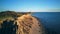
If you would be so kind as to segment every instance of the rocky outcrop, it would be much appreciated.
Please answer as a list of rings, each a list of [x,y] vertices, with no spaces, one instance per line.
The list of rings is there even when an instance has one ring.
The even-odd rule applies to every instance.
[[[31,14],[28,13],[26,14],[26,13],[24,13],[21,15],[21,14],[17,14],[17,16],[12,13],[13,15],[12,16],[13,16],[13,18],[7,18],[8,20],[5,19],[2,21],[0,20],[2,22],[2,24],[0,24],[0,32],[1,34],[45,34],[45,31],[41,23],[37,18],[32,16]],[[11,14],[9,14],[9,12],[8,13],[10,16]],[[13,15],[14,15],[14,16]],[[18,16],[18,17],[17,17]]]

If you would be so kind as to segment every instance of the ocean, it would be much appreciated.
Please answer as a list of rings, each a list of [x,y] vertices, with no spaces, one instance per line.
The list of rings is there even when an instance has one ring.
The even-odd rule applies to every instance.
[[[32,16],[34,16],[38,18],[40,19],[38,20],[40,20],[42,24],[45,28],[48,33],[46,34],[60,34],[60,12],[36,12],[32,13]]]

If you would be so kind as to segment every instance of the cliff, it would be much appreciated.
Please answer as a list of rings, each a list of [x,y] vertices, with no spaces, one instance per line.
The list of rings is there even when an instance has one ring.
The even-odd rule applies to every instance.
[[[14,12],[13,14],[9,12],[7,12],[6,15],[9,16],[14,17],[13,18],[13,21],[12,18],[10,19],[8,18],[2,21],[2,24],[0,24],[0,33],[3,34],[45,34],[45,30],[44,30],[43,26],[39,20],[31,15],[32,14],[26,13],[19,13],[19,14]],[[6,12],[2,13],[0,13],[0,14],[4,14],[5,15],[4,13]],[[8,14],[7,15],[7,13],[8,13]],[[9,13],[10,13],[10,14],[9,15]],[[12,15],[13,16],[11,16],[11,15]]]
[[[25,15],[22,16],[17,18],[17,24],[19,28],[18,29],[18,34],[20,33],[21,34],[45,34],[44,28],[43,27],[41,23],[42,22],[38,22],[40,21],[38,20],[34,17],[29,14]]]

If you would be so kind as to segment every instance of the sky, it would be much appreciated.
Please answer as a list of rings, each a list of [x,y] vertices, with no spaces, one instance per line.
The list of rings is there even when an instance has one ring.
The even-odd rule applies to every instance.
[[[0,0],[0,11],[4,11],[8,10],[13,11],[42,11],[40,12],[45,11],[60,11],[60,0]]]

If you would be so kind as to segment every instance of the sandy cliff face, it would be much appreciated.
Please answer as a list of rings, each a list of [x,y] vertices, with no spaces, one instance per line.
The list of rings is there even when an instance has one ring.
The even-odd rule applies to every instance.
[[[20,17],[18,17],[16,21],[17,21],[18,29],[16,33],[19,34],[45,34],[45,32],[42,25],[39,21],[40,20],[36,20],[38,19],[34,17],[29,14],[25,14],[27,15],[24,15]]]

